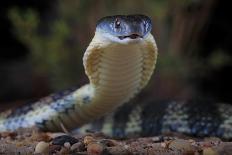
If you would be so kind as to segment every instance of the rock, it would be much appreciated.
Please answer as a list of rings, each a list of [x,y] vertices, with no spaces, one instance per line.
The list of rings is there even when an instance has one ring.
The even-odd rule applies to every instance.
[[[91,136],[85,136],[83,141],[85,145],[89,145],[87,144],[94,142],[96,140]]]
[[[79,142],[79,140],[73,137],[66,135],[61,135],[63,136],[59,136],[53,139],[52,144],[55,145],[59,145],[63,146],[65,142],[68,142],[72,145],[78,142]]]
[[[99,155],[103,154],[104,148],[104,146],[102,144],[98,143],[90,143],[89,145],[88,143],[87,150],[87,154],[90,155]]]
[[[84,144],[80,142],[73,144],[70,149],[71,151],[75,151],[73,150],[78,151],[83,151],[85,148]]]
[[[188,140],[178,139],[171,141],[168,146],[168,148],[175,150],[179,150],[185,152],[194,152],[195,149],[194,148]]]
[[[68,155],[69,153],[69,149],[68,149],[64,147],[63,146],[59,152],[60,154],[64,155]]]
[[[203,149],[203,155],[219,155],[216,151],[211,148],[207,148]]]
[[[115,140],[107,139],[103,139],[99,141],[101,142],[99,143],[101,143],[106,146],[108,147],[112,147],[118,144],[117,143]]]
[[[65,133],[61,132],[58,132],[54,133],[47,133],[48,135],[49,136],[53,139],[60,136],[66,135],[69,136]]]
[[[3,132],[1,133],[0,134],[0,138],[7,138],[5,137],[15,138],[17,135],[17,133],[13,132]]]
[[[49,154],[49,144],[43,141],[40,142],[36,145],[34,153],[37,154],[37,153],[42,154],[47,154],[45,155]]]
[[[59,152],[60,151],[62,146],[58,145],[51,145],[49,148],[49,154],[53,154]]]
[[[65,142],[64,145],[65,148],[69,149],[71,146],[72,145],[68,142]]]
[[[159,144],[161,145],[160,146],[164,148],[167,148],[168,144],[167,146],[167,143],[163,142]]]

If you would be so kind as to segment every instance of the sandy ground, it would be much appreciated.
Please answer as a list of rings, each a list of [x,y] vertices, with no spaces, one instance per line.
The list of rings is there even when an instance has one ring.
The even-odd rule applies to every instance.
[[[83,155],[89,154],[92,155],[99,155],[101,154],[114,155],[118,154],[127,155],[135,154],[164,155],[231,155],[232,153],[232,142],[224,142],[217,138],[194,139],[190,137],[176,136],[162,136],[141,138],[123,139],[119,140],[110,138],[106,136],[101,133],[89,133],[85,135],[72,134],[62,133],[57,133],[41,132],[36,129],[21,129],[16,132],[4,132],[0,133],[0,155],[5,154],[16,155],[37,154],[37,155],[44,154],[51,154],[58,155],[62,154]]]

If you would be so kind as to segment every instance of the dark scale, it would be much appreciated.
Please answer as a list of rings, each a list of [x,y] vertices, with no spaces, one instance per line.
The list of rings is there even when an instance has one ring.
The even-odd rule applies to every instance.
[[[66,123],[61,116],[63,113],[66,117],[70,117],[69,115],[73,109],[74,112],[76,100],[73,96],[74,95],[70,94],[66,96],[61,99],[58,100],[50,105],[50,109],[51,108],[58,112],[59,113],[57,117],[56,116],[57,120],[50,119],[46,121],[45,127],[47,123],[50,123],[54,125],[52,126],[56,126],[56,122],[61,123],[65,125],[65,124],[67,125]],[[70,118],[69,118],[70,120],[72,119]],[[39,124],[42,125],[44,124]],[[59,125],[58,128],[60,127]]]
[[[61,99],[58,100],[50,105],[51,108],[59,112],[63,112],[68,110],[69,109],[74,109],[74,105],[75,101],[74,96],[73,98],[72,94],[70,94],[66,96]]]
[[[44,105],[50,104],[50,108],[52,108],[59,112],[63,112],[67,114],[69,113],[69,110],[74,109],[74,105],[75,101],[74,98],[71,93],[75,90],[71,89],[69,90],[63,91],[59,93],[53,94],[49,96],[39,100],[36,104],[40,105],[41,108]],[[29,112],[35,110],[33,107],[34,103],[30,103],[26,105],[16,109],[17,110],[13,110],[12,113],[7,116],[8,119],[4,122],[6,128],[13,130],[18,127],[14,125],[18,124],[20,127],[24,127],[22,126],[27,123],[24,117],[20,117],[25,115]],[[49,120],[45,121],[41,120],[40,122],[35,122],[38,127],[40,128],[44,128],[49,121]],[[55,126],[55,123],[50,120],[51,123],[52,122]]]
[[[39,122],[36,122],[35,124],[37,128],[38,126],[38,128],[43,130],[44,131],[48,130],[46,127],[47,120],[43,120]]]
[[[73,110],[75,107],[75,100],[72,94],[75,90],[74,88],[70,88],[72,89],[68,89],[48,96],[52,98],[52,100],[51,102],[47,102],[47,104],[50,104],[50,108],[51,108],[60,113],[64,113],[68,116],[69,111]],[[51,119],[47,119],[49,120],[43,120],[40,122],[36,122],[36,125],[40,128],[46,131],[46,130],[50,130],[45,127],[50,123],[53,125],[51,126],[56,126],[55,120]],[[59,117],[56,118],[59,119],[62,123],[62,119]]]
[[[14,125],[18,124],[22,125],[24,122],[25,121],[23,117],[16,117],[12,118],[9,118],[6,122],[5,120],[4,125],[9,129],[13,130],[17,127]]]
[[[165,114],[165,109],[166,109],[168,105],[166,101],[149,101],[151,102],[147,102],[143,107],[142,116],[141,115],[142,123],[142,136],[150,136],[159,135],[161,132],[163,119],[162,119]]]
[[[91,124],[91,128],[87,130],[89,131],[87,132],[97,132],[101,131],[102,128],[104,123],[104,117],[100,117],[102,118],[99,118],[90,123]]]
[[[75,89],[71,89],[73,88],[65,90],[64,90],[50,95],[50,96],[53,100],[54,101],[61,99],[65,96],[69,95],[75,91]]]
[[[64,106],[63,102],[62,104],[63,100],[59,100],[54,103],[52,103],[50,107],[56,111],[60,112],[64,110]]]
[[[28,105],[23,105],[23,106],[14,110],[13,110],[11,114],[7,116],[7,118],[16,117],[27,114],[29,112],[33,110],[32,106]]]
[[[131,104],[126,104],[124,105],[117,110],[113,117],[114,122],[113,123],[113,137],[122,138],[128,136],[125,133],[126,125],[129,119],[129,114],[131,113],[132,109],[131,107],[134,105]]]
[[[183,117],[183,116],[188,113],[186,112],[188,107],[184,106],[186,105],[182,103],[184,102],[179,102],[171,101],[173,102],[168,102],[168,106],[166,110],[165,109],[165,114],[167,117],[168,118],[163,118],[163,123],[162,130],[164,130],[164,132],[188,132],[186,131],[180,131],[184,129],[187,130],[189,129],[188,125],[186,126],[185,122],[187,121],[185,117]]]
[[[82,98],[83,99],[83,103],[86,104],[90,103],[91,99],[90,96],[87,95]]]
[[[4,126],[8,129],[12,130],[13,128],[12,127],[12,123],[14,123],[12,119],[8,119],[8,120],[4,122]]]
[[[204,136],[221,136],[219,135],[223,133],[222,132],[218,132],[219,127],[222,121],[222,119],[218,110],[218,105],[210,101],[206,100],[202,101],[191,101],[185,106],[188,106],[188,110],[187,112],[189,117],[188,120],[189,126],[191,130],[191,134],[197,136],[203,137]]]
[[[56,101],[61,99],[70,94],[76,89],[72,88],[70,89],[69,89],[56,93],[52,94],[47,97],[40,99],[37,103],[35,102],[31,102],[24,105],[23,106],[13,110],[12,111],[7,117],[7,118],[11,118],[21,116],[27,114],[29,112],[34,110],[33,107],[34,104],[53,104],[54,102],[58,103],[58,104],[56,108],[61,108],[58,105],[60,104],[57,102]],[[51,98],[51,100],[48,100],[48,98]]]

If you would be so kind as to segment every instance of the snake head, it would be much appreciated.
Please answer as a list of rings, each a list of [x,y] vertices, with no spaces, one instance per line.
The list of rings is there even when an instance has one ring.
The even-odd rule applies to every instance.
[[[116,15],[114,16],[110,16],[104,17],[98,21],[96,29],[96,33],[98,33],[102,35],[102,36],[115,42],[124,43],[132,42],[142,40],[149,34],[152,28],[152,24],[150,18],[144,15]]]

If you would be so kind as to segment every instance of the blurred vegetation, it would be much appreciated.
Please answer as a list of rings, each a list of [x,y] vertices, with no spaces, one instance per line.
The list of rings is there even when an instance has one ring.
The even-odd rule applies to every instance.
[[[188,85],[189,79],[193,79],[197,76],[203,76],[209,70],[223,66],[231,60],[225,53],[220,49],[212,53],[208,60],[200,60],[198,55],[201,45],[199,41],[204,33],[210,14],[215,2],[214,0],[208,0],[204,1],[196,0],[176,0],[172,1],[164,0],[140,0],[136,1],[132,0],[117,1],[111,0],[98,0],[94,1],[88,0],[69,0],[63,1],[59,0],[54,3],[53,8],[47,11],[46,18],[40,16],[35,10],[27,9],[11,8],[9,11],[9,17],[14,26],[14,31],[18,39],[25,44],[30,51],[28,59],[35,68],[35,74],[42,74],[47,76],[50,81],[51,87],[54,90],[66,88],[77,84],[81,81],[86,81],[84,74],[82,63],[82,57],[85,49],[93,36],[97,19],[107,15],[118,14],[127,14],[140,13],[145,14],[151,17],[153,22],[153,31],[160,51],[157,69],[155,79],[149,88],[159,95],[165,94],[167,96],[184,96],[193,90],[191,85],[185,89],[181,90],[183,85]]]
[[[35,67],[35,73],[48,75],[51,81],[52,87],[55,89],[64,87],[69,84],[75,82],[75,79],[78,79],[80,77],[77,71],[74,70],[80,70],[81,62],[81,55],[79,46],[72,42],[70,37],[72,37],[71,32],[71,28],[67,24],[67,19],[57,19],[49,23],[49,29],[47,26],[44,31],[40,26],[42,26],[42,22],[36,12],[30,9],[24,11],[14,8],[9,11],[9,16],[13,23],[15,27],[15,32],[20,40],[28,47],[30,51],[30,55],[28,59]]]
[[[31,62],[35,69],[35,74],[40,74],[45,75],[50,79],[51,87],[56,90],[68,87],[81,80],[83,72],[82,59],[83,52],[88,45],[88,43],[93,35],[96,21],[102,16],[107,15],[124,13],[124,14],[141,12],[141,9],[148,14],[154,15],[161,20],[163,16],[165,16],[167,1],[157,1],[155,6],[153,0],[150,0],[148,4],[141,1],[134,2],[133,0],[129,0],[122,2],[110,0],[108,1],[92,1],[86,0],[78,1],[69,0],[65,1],[55,1],[53,10],[49,10],[51,15],[47,15],[46,19],[41,19],[40,15],[35,10],[29,9],[20,9],[15,7],[10,9],[8,15],[14,26],[14,32],[18,39],[25,44],[30,51],[30,54],[27,60]],[[152,4],[154,5],[147,5]]]

